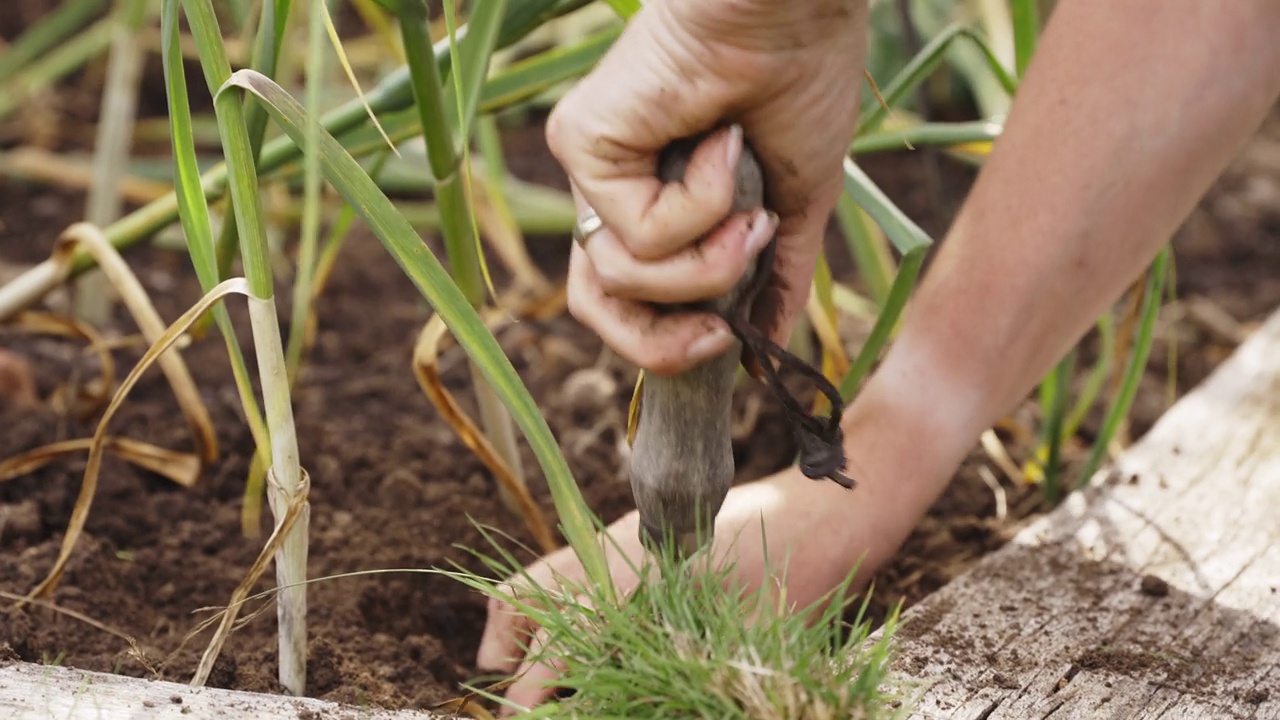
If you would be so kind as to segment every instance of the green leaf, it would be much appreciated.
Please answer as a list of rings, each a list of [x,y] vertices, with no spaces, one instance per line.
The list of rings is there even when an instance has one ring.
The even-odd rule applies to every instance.
[[[1125,372],[1123,383],[1113,405],[1109,409],[1088,461],[1079,478],[1081,483],[1087,482],[1098,469],[1107,453],[1110,444],[1123,419],[1128,415],[1145,369],[1153,341],[1155,324],[1159,312],[1171,249],[1165,246],[1156,257],[1148,273],[1137,336]]]
[[[863,380],[879,357],[893,332],[911,294],[928,250],[929,245],[916,245],[903,256],[899,268],[882,309],[870,334],[840,385],[841,396],[847,402],[853,399]]]
[[[106,0],[72,0],[61,4],[58,8],[24,32],[0,53],[0,81],[6,80],[25,64],[43,55],[55,47],[97,14],[106,4]]]
[[[468,32],[466,38],[456,41],[456,52],[450,53],[455,70],[451,72],[452,80],[446,94],[446,104],[460,106],[458,122],[459,133],[465,144],[471,133],[471,128],[488,74],[491,58],[496,46],[502,20],[506,12],[508,4],[507,0],[489,0],[472,4],[472,12],[467,22]],[[450,18],[450,35],[456,38],[456,32],[452,27],[452,10],[446,5],[446,16]]]
[[[937,35],[886,85],[882,87],[882,95],[887,105],[891,107],[927,77],[940,64],[949,45],[958,38],[966,38],[976,44],[986,59],[989,67],[1004,89],[1011,95],[1016,91],[1017,82],[1000,63],[990,46],[982,36],[966,26],[954,24],[949,26]],[[856,136],[860,136],[876,127],[885,118],[886,110],[875,98],[870,98],[862,109]]]
[[[621,32],[621,28],[610,28],[589,36],[575,45],[557,47],[512,64],[493,75],[486,84],[481,95],[479,111],[487,113],[496,111],[532,97],[564,81],[585,74],[605,55]]]
[[[873,227],[867,215],[857,204],[848,192],[842,192],[835,209],[837,219],[855,262],[858,273],[866,284],[874,301],[881,307],[889,295],[894,273],[894,263],[884,236]]]
[[[1114,320],[1110,313],[1106,313],[1096,322],[1100,340],[1100,345],[1097,359],[1073,408],[1063,428],[1063,438],[1071,437],[1075,435],[1088,412],[1092,407],[1103,385],[1110,373],[1112,356],[1114,352],[1115,338]]]
[[[595,537],[595,525],[545,419],[498,344],[436,258],[358,164],[329,133],[322,133],[320,151],[326,178],[358,213],[441,317],[464,350],[471,357],[519,425],[543,469],[567,537],[591,579],[604,589],[613,587],[602,549]],[[295,142],[301,143],[306,119],[302,106],[272,80],[244,69],[234,74],[226,85],[246,89],[262,99],[274,119]]]
[[[1024,76],[1035,49],[1040,31],[1039,0],[1011,0],[1010,5],[1011,20],[1014,33],[1015,71],[1020,79]]]
[[[640,0],[605,0],[608,5],[624,20],[628,20],[637,12],[641,9],[642,5]]]
[[[985,120],[979,121],[948,123],[920,123],[898,130],[880,130],[872,131],[855,139],[850,150],[855,155],[879,152],[903,150],[910,146],[948,146],[982,142],[991,142],[997,139],[1004,129],[1000,123]]]
[[[174,160],[174,178],[179,216],[187,243],[188,252],[203,291],[209,293],[219,282],[213,230],[197,161],[186,82],[182,71],[183,61],[179,45],[178,22],[179,0],[164,0],[162,8],[162,63],[166,86]],[[269,435],[255,396],[247,365],[229,316],[223,304],[218,303],[212,313],[226,344],[237,389],[255,445],[263,453],[269,452]]]
[[[841,394],[846,400],[851,400],[862,380],[876,361],[895,328],[913,289],[925,256],[934,242],[916,223],[906,216],[850,158],[844,160],[845,192],[885,233],[889,240],[903,255],[897,274],[871,333],[841,384]]]
[[[899,251],[905,254],[918,247],[927,247],[933,244],[933,240],[913,221],[904,214],[875,184],[852,159],[846,158],[844,162],[844,189],[853,199],[884,231],[889,239]]]

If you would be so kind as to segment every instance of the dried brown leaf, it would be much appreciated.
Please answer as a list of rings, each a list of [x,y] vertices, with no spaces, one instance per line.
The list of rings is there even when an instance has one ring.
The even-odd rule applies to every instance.
[[[89,446],[89,456],[80,490],[57,560],[47,576],[28,596],[33,599],[47,597],[57,586],[71,553],[83,530],[93,499],[106,447],[106,432],[110,421],[142,374],[164,354],[200,316],[225,296],[232,293],[249,294],[247,281],[242,278],[233,278],[218,285],[206,295],[157,338],[139,362],[123,381],[104,412]]]
[[[447,333],[447,328],[440,315],[433,315],[420,334],[414,348],[413,369],[420,386],[428,398],[465,444],[495,476],[500,486],[516,502],[527,528],[544,553],[554,552],[558,545],[541,510],[534,501],[526,486],[502,459],[476,424],[465,412],[445,387],[439,375],[437,362],[441,343]]]

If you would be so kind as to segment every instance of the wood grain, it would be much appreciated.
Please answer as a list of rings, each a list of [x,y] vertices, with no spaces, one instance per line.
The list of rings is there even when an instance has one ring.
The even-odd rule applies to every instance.
[[[1112,718],[1157,719],[1280,718],[1280,400],[1280,316],[1277,312],[1203,384],[1172,407],[1141,441],[1052,513],[1025,529],[1009,544],[903,615],[896,670],[918,684],[914,718],[967,720]]]
[[[215,718],[227,720],[429,720],[443,716],[415,710],[389,711],[344,705],[312,699],[207,688],[50,666],[21,663],[0,666],[0,718],[12,720],[202,720]]]

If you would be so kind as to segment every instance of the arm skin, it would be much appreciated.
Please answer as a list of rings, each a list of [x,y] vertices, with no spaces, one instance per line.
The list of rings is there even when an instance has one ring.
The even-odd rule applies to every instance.
[[[889,558],[944,487],[979,435],[1022,399],[1152,260],[1259,125],[1280,94],[1280,2],[1261,0],[1205,3],[1194,0],[1062,0],[1051,18],[1001,137],[914,298],[898,340],[844,417],[851,474],[863,484],[853,494],[787,477],[766,480],[788,506],[836,508],[808,521],[844,533],[847,565],[822,573],[833,581],[865,552],[867,573]]]
[[[1059,0],[1001,136],[913,300],[897,340],[844,417],[849,474],[860,483],[852,493],[829,482],[809,482],[794,467],[731,491],[717,519],[715,553],[733,558],[742,585],[757,588],[764,579],[760,524],[764,521],[773,567],[787,558],[787,600],[799,608],[827,594],[858,564],[857,589],[892,556],[950,480],[980,435],[1026,395],[1150,262],[1262,120],[1280,93],[1280,1],[1249,0],[1213,3],[1191,0]],[[494,603],[478,656],[480,666],[515,670],[519,636],[536,631],[510,609]],[[544,700],[554,669],[524,665],[507,698],[524,705]],[[570,552],[560,551],[530,566],[530,577],[553,583],[552,573],[580,579],[583,573]],[[635,512],[609,527],[612,537],[630,557],[639,559]],[[610,556],[620,589],[636,586],[619,558]]]

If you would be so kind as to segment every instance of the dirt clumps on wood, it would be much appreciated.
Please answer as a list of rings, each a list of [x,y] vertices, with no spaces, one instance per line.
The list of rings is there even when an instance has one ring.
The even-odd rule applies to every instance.
[[[1139,584],[1140,592],[1151,597],[1166,597],[1169,593],[1169,585],[1165,580],[1153,575],[1147,574],[1142,577]]]

